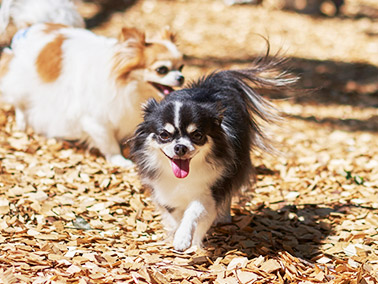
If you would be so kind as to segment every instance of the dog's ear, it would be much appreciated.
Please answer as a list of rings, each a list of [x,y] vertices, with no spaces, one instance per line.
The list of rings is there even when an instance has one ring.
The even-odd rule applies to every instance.
[[[145,33],[135,28],[123,27],[119,36],[119,41],[122,42],[132,39],[143,45],[145,45]]]
[[[161,39],[166,40],[173,42],[177,41],[176,40],[176,36],[172,31],[169,26],[165,26],[163,30],[161,32]]]
[[[142,106],[142,108],[144,112],[144,116],[145,116],[152,113],[157,107],[158,106],[158,102],[154,99],[152,99],[154,98],[150,99],[145,103]]]
[[[126,84],[127,82],[129,73],[133,70],[145,65],[143,53],[146,45],[145,40],[145,34],[137,29],[135,28],[131,28],[123,27],[119,36],[119,42],[129,48],[124,49],[120,49],[120,51],[116,53],[115,59],[113,67],[113,72],[117,78],[117,82],[121,84]],[[132,56],[130,56],[130,48],[133,52]]]

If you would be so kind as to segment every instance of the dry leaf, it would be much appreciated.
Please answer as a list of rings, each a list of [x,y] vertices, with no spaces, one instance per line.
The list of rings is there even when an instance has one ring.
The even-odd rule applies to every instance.
[[[276,260],[274,259],[270,259],[268,260],[262,264],[260,268],[265,272],[267,273],[271,273],[276,271],[282,268],[281,267],[280,263]]]

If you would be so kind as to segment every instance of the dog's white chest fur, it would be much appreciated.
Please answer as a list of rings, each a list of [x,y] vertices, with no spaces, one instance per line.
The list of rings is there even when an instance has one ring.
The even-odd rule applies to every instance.
[[[205,161],[205,156],[200,154],[191,161],[190,172],[186,178],[180,179],[173,174],[169,161],[162,153],[158,153],[156,157],[149,157],[158,163],[161,173],[158,178],[152,180],[148,179],[144,181],[153,187],[153,197],[157,204],[170,210],[163,213],[163,221],[166,228],[174,234],[174,240],[173,242],[175,249],[182,250],[187,248],[191,245],[200,245],[204,235],[215,219],[217,215],[216,202],[212,195],[211,187],[219,176],[219,171],[210,164]]]
[[[206,174],[202,171],[203,167],[200,169],[192,169],[187,178],[181,179],[174,176],[171,169],[169,173],[164,172],[164,176],[153,182],[154,186],[154,196],[160,204],[183,210],[188,206],[188,204],[194,200],[208,198],[212,198],[210,186],[217,175],[214,171],[206,172]]]
[[[211,189],[211,187],[224,169],[218,169],[213,165],[206,161],[206,156],[208,152],[204,151],[195,156],[190,163],[190,171],[187,177],[183,178],[177,178],[173,173],[169,159],[160,151],[149,156],[149,160],[148,163],[159,169],[160,173],[158,177],[154,179],[147,179],[145,182],[153,187],[154,197],[158,203],[164,206],[168,206],[172,208],[176,208],[183,211],[193,200],[198,200],[213,199]],[[147,140],[151,139],[150,136]]]

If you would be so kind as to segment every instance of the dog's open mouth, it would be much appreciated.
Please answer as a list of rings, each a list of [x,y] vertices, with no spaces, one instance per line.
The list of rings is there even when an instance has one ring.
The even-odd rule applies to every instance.
[[[172,170],[174,174],[177,178],[185,178],[189,173],[189,169],[190,159],[180,159],[170,158]]]
[[[159,92],[165,96],[169,94],[175,90],[170,86],[164,85],[158,83],[152,82],[150,82]]]
[[[182,158],[177,158],[177,156],[172,158],[169,156],[163,151],[162,152],[170,161],[171,167],[174,175],[178,178],[183,178],[187,177],[189,173],[190,165],[191,158],[186,158],[188,159]]]

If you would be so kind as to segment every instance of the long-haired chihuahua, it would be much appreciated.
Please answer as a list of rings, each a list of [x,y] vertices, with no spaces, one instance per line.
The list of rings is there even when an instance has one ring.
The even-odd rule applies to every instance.
[[[139,169],[143,182],[151,188],[154,201],[161,210],[164,224],[172,234],[174,249],[181,251],[186,250],[192,245],[200,245],[206,233],[212,224],[231,221],[230,208],[232,195],[245,186],[249,186],[254,179],[254,171],[250,155],[251,150],[258,148],[264,150],[272,148],[263,126],[267,124],[276,122],[279,116],[272,104],[259,95],[258,91],[265,88],[279,90],[288,87],[297,80],[286,72],[277,73],[280,60],[270,59],[266,56],[249,69],[221,71],[216,72],[193,83],[181,90],[173,92],[160,102],[149,100],[144,109],[144,121],[138,126],[134,138],[130,140],[132,157]]]
[[[118,39],[99,36],[87,30],[55,24],[36,24],[29,28],[18,31],[14,37],[10,48],[4,50],[0,60],[0,90],[5,100],[14,105],[16,114],[16,123],[21,130],[30,125],[38,134],[70,140],[84,141],[100,150],[107,160],[116,165],[128,167],[131,163],[121,155],[120,142],[134,133],[136,127],[142,120],[141,104],[149,98],[159,99],[170,93],[174,87],[181,86],[184,80],[181,70],[183,66],[181,53],[173,42],[173,34],[166,28],[157,39],[146,40],[144,33],[134,28],[123,28]]]

